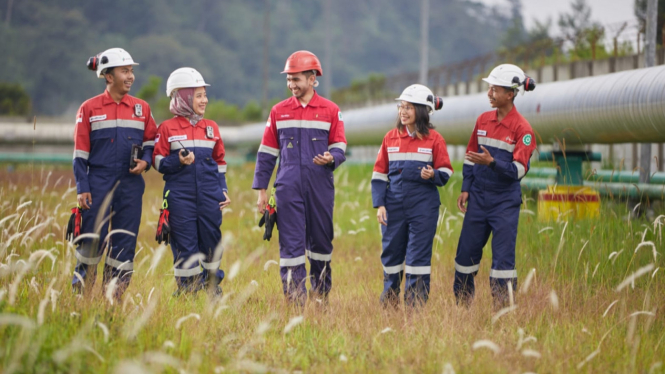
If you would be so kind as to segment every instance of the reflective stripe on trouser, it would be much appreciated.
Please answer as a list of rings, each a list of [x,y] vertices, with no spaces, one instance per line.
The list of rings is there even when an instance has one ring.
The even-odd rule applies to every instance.
[[[509,281],[516,287],[515,254],[515,248],[521,198],[518,191],[503,192],[499,193],[484,191],[478,191],[472,188],[470,192],[467,210],[459,240],[455,262],[455,277],[453,287],[455,295],[458,301],[463,298],[472,299],[475,292],[474,278],[478,271],[483,249],[492,233],[492,263],[490,275],[490,281],[493,297],[507,300],[507,285]]]
[[[101,228],[98,245],[93,248],[93,240],[89,239],[82,240],[76,250],[77,263],[75,270],[83,279],[87,278],[86,287],[93,286],[96,276],[97,264],[102,260],[103,250],[102,246],[109,230],[109,223],[112,230],[122,229],[138,234],[142,210],[142,200],[145,184],[142,175],[135,175],[125,172],[122,176],[113,196],[109,209],[103,214],[106,219],[112,210],[113,214],[111,219],[105,221]],[[105,261],[104,284],[114,277],[119,277],[119,288],[124,289],[129,284],[133,270],[133,263],[136,245],[136,236],[120,233],[111,236],[108,246],[109,250]],[[108,173],[99,173],[91,172],[88,177],[93,203],[90,210],[83,210],[82,217],[81,233],[93,233],[96,219],[104,199],[118,180],[117,175]],[[78,277],[74,276],[71,284],[78,287],[79,281]]]
[[[309,258],[310,266],[310,279],[312,291],[325,296],[330,292],[332,284],[331,254],[332,256],[334,191],[332,181],[313,173],[300,181],[294,180],[288,185],[282,184],[277,187],[275,195],[278,213],[278,222],[280,253],[280,273],[285,295],[300,297],[307,294],[306,279],[305,258]],[[312,170],[306,169],[304,173]]]
[[[412,305],[418,301],[426,302],[430,291],[431,260],[433,239],[435,235],[439,209],[439,205],[434,201],[414,205],[396,198],[389,191],[386,198],[387,226],[381,226],[382,234],[382,249],[381,259],[384,270],[384,290],[382,296],[382,301],[389,295],[399,295],[401,280],[406,272],[405,291],[404,295],[406,303]]]
[[[219,206],[221,190],[217,191],[209,188],[192,191],[190,183],[188,188],[178,183],[166,183],[165,189],[170,191],[168,198],[170,227],[171,226],[170,242],[174,260],[174,275],[179,288],[203,288],[208,280],[215,286],[221,282],[224,277],[224,272],[219,269],[221,261],[222,253],[214,253],[221,238],[222,215]]]

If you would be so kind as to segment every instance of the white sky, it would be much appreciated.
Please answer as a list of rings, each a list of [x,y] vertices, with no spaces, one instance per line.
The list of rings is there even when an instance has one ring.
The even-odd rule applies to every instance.
[[[558,34],[559,30],[557,24],[558,17],[560,13],[569,13],[571,0],[522,0],[522,10],[526,28],[529,29],[533,26],[533,20],[537,19],[542,22],[551,17],[553,22],[553,26],[551,30],[554,34]],[[592,8],[591,19],[605,25],[630,21],[629,24],[634,23],[635,18],[633,8],[634,0],[587,0],[587,4]],[[475,0],[488,5],[500,5],[507,4],[507,0]]]

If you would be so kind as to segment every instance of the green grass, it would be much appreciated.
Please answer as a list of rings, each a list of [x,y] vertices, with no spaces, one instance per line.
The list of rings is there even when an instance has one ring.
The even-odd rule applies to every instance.
[[[223,284],[226,298],[212,305],[204,293],[191,297],[173,298],[172,256],[169,248],[159,248],[153,238],[163,183],[155,171],[146,174],[146,188],[134,277],[121,305],[108,303],[99,278],[91,299],[73,296],[69,286],[74,263],[73,248],[64,243],[64,231],[75,194],[70,170],[63,168],[20,167],[12,173],[0,172],[0,220],[18,213],[0,224],[0,366],[2,372],[128,373],[133,372],[431,372],[484,373],[576,373],[663,373],[665,357],[665,283],[661,227],[647,220],[626,220],[629,209],[624,202],[603,201],[600,219],[540,223],[535,216],[536,201],[526,197],[517,240],[517,263],[520,291],[516,295],[516,309],[500,316],[493,308],[487,284],[492,250],[487,246],[477,281],[477,296],[470,310],[456,306],[452,292],[455,253],[463,218],[454,207],[461,181],[461,166],[449,186],[441,189],[442,217],[434,244],[431,295],[428,305],[419,311],[381,309],[377,300],[382,289],[380,234],[371,202],[370,186],[371,166],[345,165],[336,172],[335,236],[333,262],[333,289],[327,310],[311,301],[302,312],[285,306],[277,265],[264,265],[270,260],[279,261],[278,239],[263,243],[255,209],[256,193],[250,189],[254,165],[230,166],[228,176],[232,206],[224,215],[222,228],[225,251],[222,266],[228,275]],[[629,275],[650,263],[654,268],[617,293],[616,288]],[[40,249],[52,251],[55,264],[47,257],[37,266],[38,254],[29,262],[30,255]],[[499,348],[498,354],[484,347],[474,349],[474,343],[488,339]],[[634,252],[643,239],[654,244],[658,253],[655,259],[649,244]],[[527,292],[521,292],[531,268],[536,270]],[[285,326],[298,315],[303,321],[284,334]],[[148,270],[159,251],[164,253],[149,276]],[[239,270],[231,280],[230,271],[235,263]],[[196,313],[177,327],[178,319]]]

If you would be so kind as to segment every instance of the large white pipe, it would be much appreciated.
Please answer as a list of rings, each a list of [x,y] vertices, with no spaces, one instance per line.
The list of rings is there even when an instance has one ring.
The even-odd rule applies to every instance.
[[[665,142],[665,65],[604,75],[538,85],[534,91],[518,96],[515,101],[518,110],[528,120],[535,131],[539,144],[550,144],[565,139],[566,144],[600,144],[636,142],[651,143]],[[484,111],[491,110],[486,95],[482,94],[444,98],[444,108],[432,115],[432,122],[449,144],[463,145],[467,143],[477,117]],[[395,102],[387,104],[345,111],[344,116],[347,139],[350,144],[378,144],[387,131],[395,126],[397,115]],[[34,140],[38,144],[72,143],[74,124],[43,124],[38,119],[36,132],[31,124],[0,124],[0,143],[30,143]],[[235,127],[220,127],[222,137],[227,145],[245,145],[258,146],[265,128],[265,122]]]

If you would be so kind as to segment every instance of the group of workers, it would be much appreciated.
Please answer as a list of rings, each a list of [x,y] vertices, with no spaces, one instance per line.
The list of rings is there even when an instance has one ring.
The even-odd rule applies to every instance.
[[[105,248],[103,283],[114,282],[114,296],[119,299],[131,280],[145,182],[140,174],[153,166],[165,179],[163,208],[157,236],[169,241],[172,251],[177,289],[175,294],[190,293],[205,289],[214,297],[222,295],[221,244],[222,210],[231,203],[226,178],[225,149],[216,122],[203,118],[207,104],[206,83],[199,72],[189,67],[178,68],[168,78],[166,91],[174,117],[157,126],[148,103],[128,94],[134,81],[133,59],[124,49],[112,48],[90,58],[87,67],[107,82],[105,92],[82,103],[76,118],[73,168],[76,181],[80,234],[89,234],[77,239],[77,262],[72,282],[75,292],[85,292],[93,286]],[[335,103],[318,95],[315,89],[323,70],[317,57],[309,51],[297,51],[288,58],[283,73],[292,96],[271,109],[258,152],[252,188],[258,191],[257,210],[262,213],[278,211],[280,274],[286,301],[300,307],[313,297],[327,303],[332,284],[334,181],[333,173],[345,160],[346,142],[342,112]],[[512,104],[517,93],[535,89],[535,84],[518,66],[506,64],[496,67],[485,80],[489,84],[488,99],[493,110],[479,115],[469,142],[463,168],[462,192],[457,201],[459,210],[466,213],[457,250],[453,288],[458,304],[469,306],[475,292],[474,281],[488,236],[493,233],[490,283],[494,302],[505,306],[516,285],[515,248],[521,196],[519,181],[526,174],[535,144],[533,130]],[[405,305],[414,306],[425,304],[430,292],[432,246],[439,217],[440,196],[437,188],[445,185],[453,173],[444,138],[431,126],[430,115],[443,107],[443,100],[422,84],[408,86],[397,99],[397,125],[384,136],[372,176],[372,200],[383,235],[381,260],[384,273],[384,288],[379,301],[385,306],[397,306],[403,277]],[[268,195],[269,183],[279,158],[272,199]],[[310,259],[309,277],[304,264]],[[308,293],[306,279],[312,284]]]

